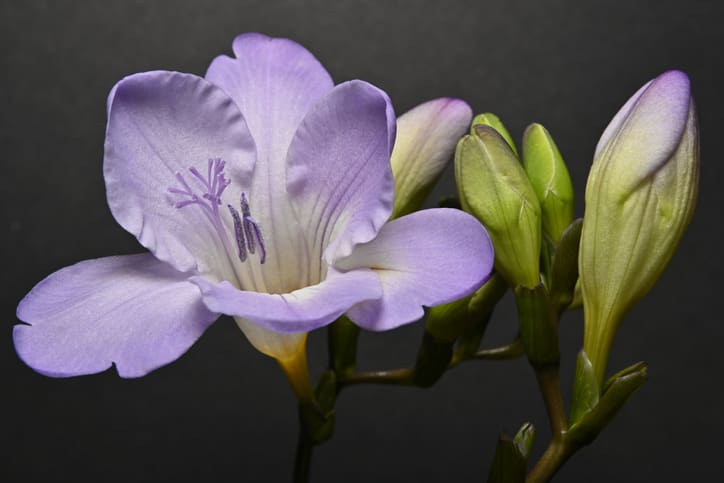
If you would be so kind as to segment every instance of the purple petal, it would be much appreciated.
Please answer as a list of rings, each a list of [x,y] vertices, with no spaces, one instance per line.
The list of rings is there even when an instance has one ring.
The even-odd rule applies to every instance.
[[[173,72],[155,71],[131,76],[119,81],[109,97],[109,117],[106,135],[104,172],[109,205],[117,221],[160,259],[169,263],[180,271],[211,271],[228,276],[224,271],[228,264],[223,258],[224,250],[219,236],[201,206],[185,206],[177,209],[176,204],[186,199],[181,195],[168,192],[183,187],[176,174],[181,173],[192,188],[204,194],[197,181],[189,171],[192,166],[205,175],[209,158],[222,158],[226,163],[226,175],[233,182],[224,195],[237,203],[240,191],[240,180],[247,179],[254,165],[254,145],[240,112],[232,100],[221,90],[200,77]]]
[[[397,135],[391,158],[392,169],[395,182],[395,202],[393,216],[398,217],[409,213],[419,208],[435,182],[453,156],[458,139],[468,130],[472,117],[471,108],[463,100],[448,98],[439,98],[419,105],[397,118]]]
[[[297,128],[312,105],[328,91],[332,89],[334,84],[328,73],[315,57],[302,46],[288,39],[268,37],[260,34],[251,33],[238,36],[233,42],[234,59],[224,55],[213,60],[206,73],[206,79],[221,88],[236,102],[244,117],[256,143],[259,158],[264,163],[271,162],[275,166],[267,166],[271,174],[284,174],[284,164],[287,150]]]
[[[643,85],[639,90],[635,92],[619,110],[609,123],[608,125],[602,134],[595,148],[594,160],[618,131],[630,113],[631,110],[643,93],[646,91],[653,81],[653,80]]]
[[[198,287],[187,281],[188,277],[147,253],[84,261],[53,273],[37,285],[20,303],[17,310],[18,318],[32,325],[16,325],[13,332],[15,347],[21,359],[38,372],[53,377],[64,377],[95,373],[107,370],[114,362],[120,377],[139,377],[180,357],[203,333],[218,316],[208,311],[202,302]]]
[[[298,224],[288,199],[286,188],[286,156],[291,141],[298,126],[313,104],[333,87],[332,79],[316,58],[299,44],[287,39],[270,38],[259,34],[244,34],[234,39],[233,48],[236,58],[218,56],[209,67],[206,78],[227,92],[234,100],[243,114],[257,146],[257,164],[252,178],[248,179],[246,191],[256,220],[264,233],[268,257],[263,271],[256,274],[252,288],[259,291],[282,293],[290,291],[309,279],[303,242],[303,231]]]
[[[690,100],[690,82],[685,73],[678,71],[668,71],[642,87],[619,111],[604,132],[596,148],[596,159],[605,154],[607,159],[614,159],[625,165],[619,168],[608,168],[613,171],[626,173],[625,179],[611,181],[619,184],[620,192],[627,193],[634,186],[660,168],[671,156],[678,145],[684,131],[688,117]]]
[[[337,86],[312,109],[299,128],[289,150],[287,180],[289,193],[300,223],[305,229],[309,247],[310,273],[322,273],[320,263],[323,256],[328,262],[338,256],[350,254],[355,244],[370,241],[390,215],[394,189],[389,159],[391,132],[394,125],[389,99],[377,88],[361,81],[352,81]]]
[[[359,302],[378,298],[382,295],[379,280],[372,270],[360,269],[341,274],[331,272],[323,282],[284,294],[275,294],[241,291],[226,281],[216,284],[200,277],[195,277],[191,280],[198,285],[203,295],[203,300],[209,310],[246,319],[264,328],[277,332],[307,332],[330,323],[347,311],[350,307]]]
[[[471,216],[459,210],[447,209],[431,209],[417,212],[392,221],[385,225],[374,240],[364,245],[358,245],[350,256],[336,262],[335,268],[343,270],[371,267],[378,273],[383,287],[383,295],[381,299],[360,303],[348,312],[348,316],[361,327],[377,331],[388,330],[419,319],[424,315],[423,306],[432,306],[453,301],[468,295],[481,286],[489,276],[493,266],[493,247],[484,227]]]

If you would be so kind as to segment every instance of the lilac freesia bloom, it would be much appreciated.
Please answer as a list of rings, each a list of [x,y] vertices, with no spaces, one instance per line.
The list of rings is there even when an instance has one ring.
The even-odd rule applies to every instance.
[[[181,356],[221,314],[231,315],[257,349],[280,360],[292,358],[302,350],[307,332],[327,324],[346,313],[356,324],[371,330],[387,330],[423,317],[423,306],[448,302],[471,293],[487,279],[492,265],[492,247],[483,226],[464,212],[442,209],[424,210],[386,223],[392,210],[394,183],[389,160],[395,137],[395,117],[387,94],[366,82],[353,81],[334,86],[329,74],[309,52],[292,41],[251,34],[238,36],[232,45],[236,57],[218,56],[211,64],[205,77],[166,71],[145,72],[124,78],[109,93],[104,168],[108,202],[114,216],[150,253],[85,261],[63,269],[43,280],[21,301],[16,314],[29,325],[16,325],[13,334],[18,355],[38,372],[53,376],[70,376],[100,372],[115,364],[121,377],[138,377]]]

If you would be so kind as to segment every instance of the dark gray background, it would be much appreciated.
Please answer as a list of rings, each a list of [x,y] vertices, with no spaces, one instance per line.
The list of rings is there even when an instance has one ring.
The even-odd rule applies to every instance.
[[[716,150],[722,133],[722,2],[640,1],[620,2],[540,1],[194,1],[3,1],[0,5],[0,105],[2,270],[1,404],[2,409],[0,481],[203,481],[226,482],[289,481],[297,428],[295,402],[274,362],[254,351],[230,319],[220,319],[181,360],[138,380],[122,380],[113,372],[66,380],[49,379],[34,373],[16,358],[10,337],[16,303],[41,277],[82,259],[141,251],[135,240],[116,225],[105,203],[102,164],[106,96],[113,83],[128,73],[161,68],[203,74],[213,56],[229,52],[233,36],[246,30],[293,38],[314,52],[337,81],[361,77],[388,91],[399,114],[424,100],[441,96],[462,96],[478,111],[498,112],[518,139],[527,123],[538,120],[551,130],[569,165],[576,189],[578,215],[583,213],[582,194],[595,143],[611,116],[640,85],[664,70],[678,67],[690,74],[701,117],[702,175],[698,210],[676,256],[657,287],[626,319],[613,348],[612,370],[641,359],[650,362],[650,380],[593,445],[583,450],[562,470],[557,481],[712,481],[722,472],[722,323],[720,316],[722,266],[718,230],[722,200],[722,157]],[[539,427],[536,455],[548,440],[547,424],[532,373],[524,361],[467,364],[451,372],[433,389],[358,387],[340,397],[336,438],[315,452],[313,482],[484,481],[498,431],[513,433],[520,423],[530,419]],[[423,327],[416,324],[391,333],[362,336],[360,349],[363,368],[387,368],[410,363]],[[581,313],[567,315],[562,326],[565,354],[562,371],[567,391],[581,335]],[[486,345],[505,342],[516,333],[509,299],[498,313]],[[322,331],[311,338],[310,355],[315,375],[325,363]],[[449,172],[436,195],[453,192]]]

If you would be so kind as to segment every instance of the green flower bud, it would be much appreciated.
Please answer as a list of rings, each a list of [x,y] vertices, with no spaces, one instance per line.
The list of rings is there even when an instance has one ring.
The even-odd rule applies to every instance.
[[[688,78],[682,72],[672,71],[663,74],[640,89],[623,107],[610,123],[599,142],[586,189],[586,208],[580,246],[579,269],[585,316],[584,348],[589,357],[599,384],[603,381],[609,350],[617,327],[625,313],[650,290],[671,258],[693,213],[699,176],[699,146],[697,121]]]
[[[462,206],[486,226],[495,250],[495,268],[511,286],[535,287],[540,283],[539,262],[541,243],[541,212],[539,202],[518,158],[504,139],[495,129],[484,125],[476,125],[474,134],[466,136],[458,143],[455,159],[455,174]]]
[[[509,132],[498,116],[492,113],[483,113],[474,117],[471,124],[470,134],[475,134],[475,127],[478,125],[484,125],[489,126],[496,130],[505,140],[517,157],[519,155],[518,151],[514,142]]]
[[[544,233],[548,236],[552,243],[557,243],[565,229],[572,223],[574,215],[574,199],[573,188],[568,171],[560,153],[549,132],[541,124],[532,124],[526,130],[523,137],[523,162],[524,168],[540,202],[542,213],[542,225]]]

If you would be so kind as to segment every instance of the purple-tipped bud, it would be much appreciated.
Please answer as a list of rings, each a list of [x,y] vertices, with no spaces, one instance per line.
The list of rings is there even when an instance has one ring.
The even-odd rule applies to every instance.
[[[697,191],[699,171],[699,147],[697,119],[688,77],[680,71],[669,71],[643,86],[619,111],[604,132],[598,145],[586,189],[586,208],[580,247],[579,268],[586,322],[584,345],[600,383],[604,377],[607,356],[614,334],[623,315],[650,290],[670,260],[693,213]]]

